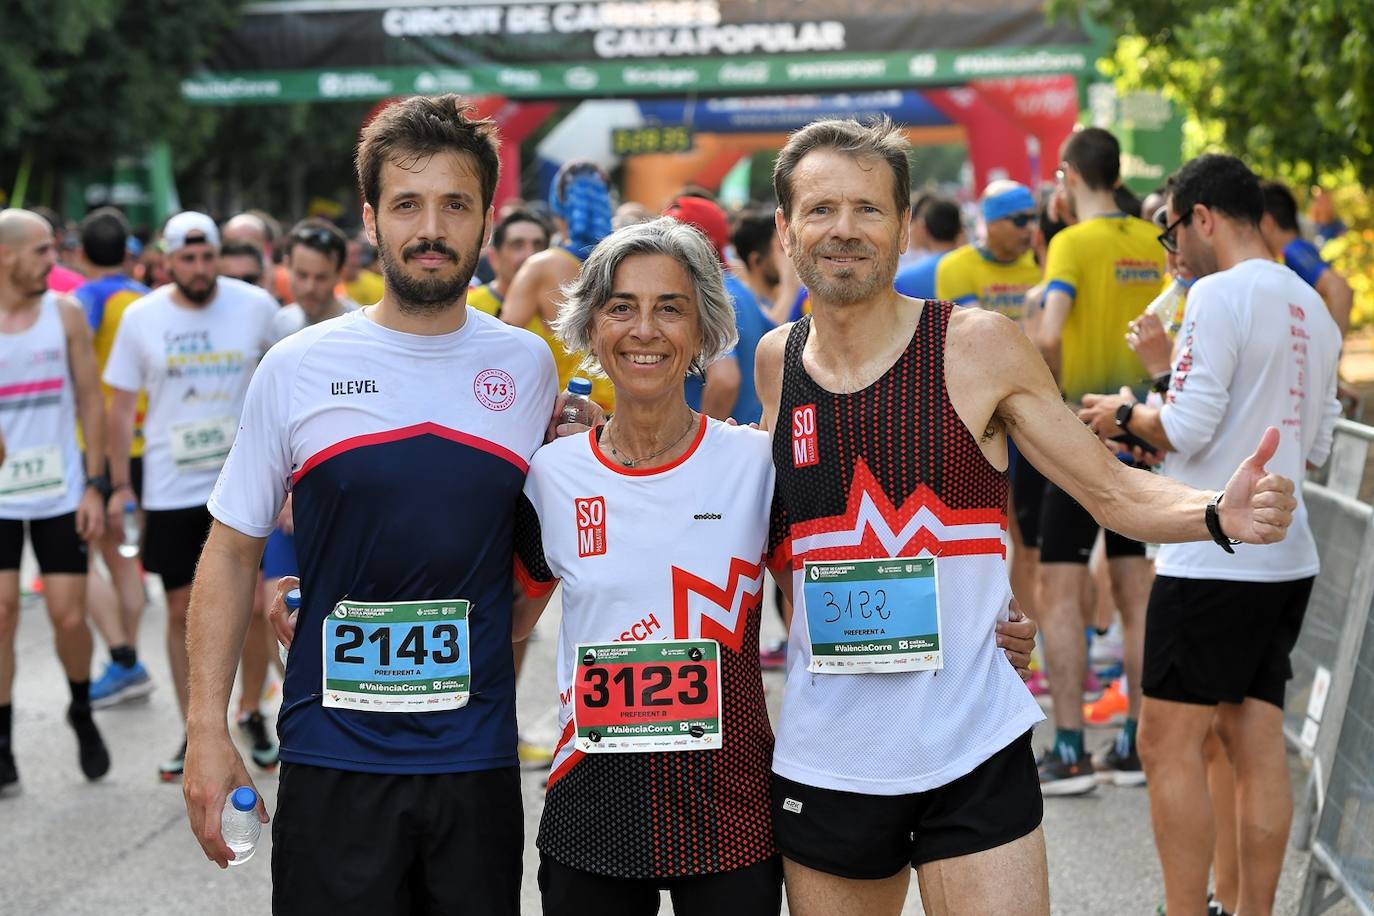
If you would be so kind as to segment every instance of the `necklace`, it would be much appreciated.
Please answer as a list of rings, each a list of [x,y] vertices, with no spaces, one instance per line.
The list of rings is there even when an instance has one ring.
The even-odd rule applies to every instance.
[[[667,446],[651,454],[640,457],[633,457],[622,455],[610,440],[610,431],[613,420],[607,425],[604,437],[607,447],[612,455],[618,461],[626,468],[634,468],[640,464],[658,457],[680,444],[696,424],[696,416],[695,412],[689,412],[689,422],[683,433]]]

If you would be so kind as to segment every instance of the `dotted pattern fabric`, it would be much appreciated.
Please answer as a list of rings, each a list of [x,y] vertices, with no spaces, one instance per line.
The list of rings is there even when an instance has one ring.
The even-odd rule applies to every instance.
[[[548,789],[537,841],[540,851],[573,868],[620,878],[678,877],[728,871],[755,864],[773,855],[775,851],[769,809],[769,772],[773,749],[773,735],[766,711],[758,657],[760,603],[748,608],[748,620],[739,651],[721,644],[723,743],[721,749],[706,751],[624,754],[586,754]]]

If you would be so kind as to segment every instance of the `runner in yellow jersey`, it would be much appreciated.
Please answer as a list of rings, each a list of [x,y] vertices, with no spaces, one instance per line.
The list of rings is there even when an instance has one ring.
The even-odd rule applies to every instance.
[[[489,261],[495,273],[494,280],[469,291],[467,301],[469,305],[496,317],[500,317],[505,298],[512,281],[522,265],[533,255],[546,249],[549,244],[549,229],[543,220],[526,210],[518,209],[502,218],[493,231],[487,253]]]
[[[1059,177],[1078,222],[1054,235],[1047,250],[1045,303],[1037,334],[1040,347],[1072,407],[1087,393],[1148,387],[1147,373],[1125,339],[1130,327],[1159,292],[1165,271],[1164,252],[1157,241],[1158,230],[1150,223],[1118,210],[1112,193],[1120,181],[1120,146],[1115,136],[1097,127],[1075,132],[1063,145]],[[1084,754],[1082,688],[1087,662],[1082,601],[1089,556],[1100,527],[1085,510],[1061,489],[1047,484],[1041,514],[1039,608],[1057,732],[1054,744],[1041,761],[1041,791],[1047,795],[1081,794],[1095,788],[1099,769],[1118,785],[1141,785],[1145,779],[1135,745],[1135,729],[1140,707],[1139,677],[1143,661],[1144,616],[1152,574],[1143,544],[1107,531],[1106,547],[1114,595],[1122,619],[1127,712],[1121,735],[1097,765]]]
[[[87,604],[94,624],[109,647],[111,658],[103,673],[91,684],[91,705],[98,709],[143,696],[153,690],[153,682],[137,656],[137,634],[146,598],[137,560],[120,555],[118,547],[125,536],[122,527],[110,525],[98,543],[100,554],[111,574],[109,583],[94,568],[87,577]],[[80,237],[88,281],[74,291],[90,324],[99,373],[103,373],[121,320],[127,307],[149,292],[147,287],[130,279],[123,273],[130,231],[122,212],[108,207],[91,212],[80,224]],[[146,394],[140,392],[136,405],[130,464],[132,486],[141,499],[142,488],[143,420],[146,410]],[[106,406],[112,396],[111,388],[102,384]]]
[[[989,183],[980,202],[986,228],[986,238],[983,244],[969,244],[957,249],[941,259],[936,269],[936,298],[965,306],[974,305],[1003,314],[1019,323],[1022,316],[1026,291],[1039,282],[1041,273],[1030,250],[1036,216],[1036,201],[1028,188],[1014,181],[1000,180]]]

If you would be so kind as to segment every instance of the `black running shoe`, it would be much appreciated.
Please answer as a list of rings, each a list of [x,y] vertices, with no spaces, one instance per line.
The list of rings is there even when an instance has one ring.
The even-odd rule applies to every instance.
[[[19,778],[11,748],[7,743],[0,747],[0,797],[17,792],[19,787]]]
[[[1058,796],[1079,795],[1091,792],[1096,788],[1097,782],[1092,761],[1085,757],[1073,762],[1067,762],[1058,754],[1055,748],[1049,748],[1037,762],[1042,792],[1043,796]]]
[[[1124,741],[1119,740],[1110,747],[1095,764],[1098,778],[1100,782],[1121,787],[1133,787],[1146,785],[1146,776],[1138,754],[1135,748],[1131,748],[1127,754],[1121,753]]]
[[[80,767],[88,780],[93,781],[100,779],[107,773],[110,767],[110,757],[105,744],[94,722],[89,706],[73,706],[68,708],[67,719],[77,736]]]
[[[174,757],[159,765],[159,776],[161,781],[166,782],[174,781],[182,775],[184,768],[184,761],[186,753],[186,741],[184,738],[179,749]]]
[[[248,714],[240,714],[237,725],[251,738],[252,744],[250,754],[255,764],[261,768],[270,770],[278,764],[279,748],[269,735],[264,718],[259,711]]]

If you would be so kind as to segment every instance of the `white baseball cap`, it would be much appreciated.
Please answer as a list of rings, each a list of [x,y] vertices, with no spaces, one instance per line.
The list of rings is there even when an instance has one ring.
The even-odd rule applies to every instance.
[[[203,243],[217,249],[220,245],[220,237],[217,225],[209,215],[195,211],[184,211],[170,218],[162,231],[163,250],[170,255],[189,244]]]

